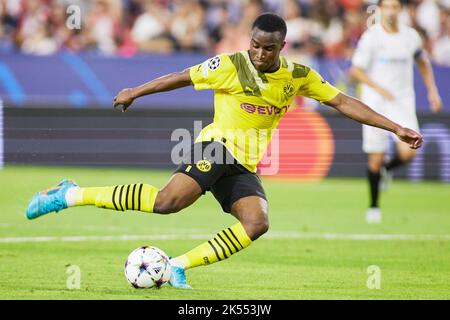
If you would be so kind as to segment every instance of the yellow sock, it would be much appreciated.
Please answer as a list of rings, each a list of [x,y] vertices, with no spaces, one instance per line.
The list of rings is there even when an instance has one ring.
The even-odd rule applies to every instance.
[[[228,258],[233,254],[247,247],[252,243],[241,223],[237,223],[231,227],[220,231],[215,237],[184,254],[174,259],[175,263],[179,263],[186,269],[196,267],[202,265],[208,265]]]
[[[129,185],[121,185],[106,187],[80,188],[74,192],[74,206],[89,205],[94,205],[98,207],[121,211],[130,210],[134,210],[152,213],[154,208],[156,197],[159,191],[157,188],[147,184],[133,184]]]

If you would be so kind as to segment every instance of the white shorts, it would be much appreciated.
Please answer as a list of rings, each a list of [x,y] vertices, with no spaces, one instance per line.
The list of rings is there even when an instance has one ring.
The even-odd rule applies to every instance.
[[[363,151],[366,153],[385,153],[388,151],[389,143],[389,135],[393,136],[396,142],[400,141],[395,134],[385,130],[370,126],[363,125],[362,135],[363,137]],[[402,126],[419,132],[419,123],[415,112],[415,108],[411,105],[406,107],[404,106],[386,105],[384,110],[377,110],[386,117]]]

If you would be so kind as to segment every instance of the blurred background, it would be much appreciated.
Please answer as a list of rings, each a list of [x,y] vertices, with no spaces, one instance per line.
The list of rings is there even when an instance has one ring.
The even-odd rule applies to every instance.
[[[249,31],[256,16],[267,11],[276,12],[285,18],[288,24],[287,45],[282,53],[301,63],[314,67],[327,79],[346,93],[358,95],[358,87],[348,79],[347,72],[353,51],[373,12],[370,6],[376,4],[375,0],[139,0],[0,0],[0,97],[4,101],[1,109],[0,160],[8,164],[107,166],[130,166],[150,168],[175,168],[169,156],[176,141],[171,141],[172,132],[177,128],[186,128],[193,133],[195,120],[205,125],[212,121],[213,109],[212,92],[196,92],[190,88],[143,98],[126,115],[112,109],[112,99],[119,90],[140,84],[161,75],[194,65],[218,53],[247,49],[249,42]],[[319,180],[327,176],[365,176],[366,158],[361,149],[361,126],[308,99],[299,99],[280,125],[280,155],[277,160],[271,159],[259,169],[276,173],[278,177],[306,180]],[[431,114],[422,80],[416,74],[417,106],[421,127],[426,143],[415,160],[406,168],[399,172],[399,176],[414,180],[433,179],[450,183],[450,0],[410,0],[405,2],[401,21],[419,30],[434,65],[436,79],[444,104],[443,112],[437,115]]]
[[[264,11],[274,12],[284,17],[288,23],[287,48],[285,53],[299,55],[311,58],[350,58],[357,41],[366,27],[368,18],[373,12],[366,10],[371,5],[376,4],[377,0],[183,0],[0,0],[0,43],[2,52],[20,52],[37,55],[51,55],[62,51],[92,53],[101,56],[133,57],[142,53],[157,53],[168,54],[182,52],[209,54],[239,50],[247,47],[249,42],[249,30],[254,19]],[[406,0],[401,21],[417,29],[423,37],[434,62],[450,66],[450,0]],[[81,27],[73,30],[67,29],[68,7],[73,4],[80,9]]]

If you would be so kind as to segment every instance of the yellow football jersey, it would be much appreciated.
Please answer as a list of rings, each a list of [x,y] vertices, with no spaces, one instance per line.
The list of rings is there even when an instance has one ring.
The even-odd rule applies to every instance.
[[[221,54],[208,60],[203,63],[190,68],[190,76],[196,90],[214,89],[214,122],[205,127],[197,137],[196,142],[215,140],[222,143],[240,163],[252,172],[256,172],[256,166],[264,155],[274,131],[296,96],[303,96],[315,99],[322,103],[332,100],[340,91],[328,83],[312,68],[291,61],[280,55],[281,67],[274,73],[262,73],[253,66],[247,51],[242,51],[231,54]]]

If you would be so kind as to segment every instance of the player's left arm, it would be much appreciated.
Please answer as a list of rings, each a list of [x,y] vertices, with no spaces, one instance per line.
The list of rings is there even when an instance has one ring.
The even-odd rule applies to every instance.
[[[415,61],[419,71],[422,77],[428,92],[428,99],[432,113],[439,113],[442,109],[442,101],[438,90],[435,81],[434,74],[430,60],[425,50],[420,48],[415,55]]]
[[[126,88],[122,90],[114,97],[113,106],[115,108],[121,105],[122,109],[122,112],[126,112],[127,108],[134,102],[134,100],[140,97],[156,93],[169,91],[181,88],[192,85],[192,81],[190,75],[190,69],[186,69],[180,72],[175,72],[165,75],[133,88]]]
[[[300,88],[297,94],[311,98],[334,108],[346,116],[361,123],[390,131],[397,135],[401,141],[408,143],[412,149],[417,149],[422,145],[423,139],[421,135],[413,130],[405,128],[376,112],[361,101],[353,97],[346,95],[323,79],[317,71],[311,69],[304,79],[304,83]]]
[[[409,144],[410,148],[415,149],[420,148],[423,142],[423,138],[420,134],[409,128],[405,128],[376,112],[361,101],[353,97],[346,95],[343,93],[338,93],[332,100],[323,103],[334,108],[346,116],[361,123],[390,131],[397,135],[401,141]]]

